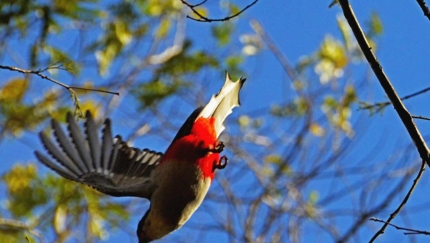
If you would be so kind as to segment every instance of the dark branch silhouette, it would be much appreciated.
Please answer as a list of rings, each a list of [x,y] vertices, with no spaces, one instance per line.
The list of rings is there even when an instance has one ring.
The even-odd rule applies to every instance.
[[[341,6],[345,17],[363,53],[371,67],[381,85],[394,107],[398,115],[401,119],[416,147],[420,155],[421,159],[430,165],[429,150],[427,145],[415,124],[411,115],[402,102],[395,89],[383,70],[381,65],[374,54],[356,18],[352,8],[348,0],[338,0]]]
[[[402,122],[409,134],[423,162],[421,169],[411,188],[404,199],[399,206],[390,216],[388,221],[373,237],[370,242],[373,242],[379,235],[383,233],[385,229],[401,210],[404,206],[412,193],[421,176],[426,164],[430,165],[429,150],[420,132],[414,122],[413,118],[404,105],[383,69],[377,58],[374,54],[358,21],[348,0],[338,0],[346,19],[366,59],[370,65],[378,80],[396,111]]]
[[[65,68],[61,65],[54,64],[52,65],[47,67],[47,68],[36,70],[28,70],[15,67],[9,66],[0,65],[0,69],[4,69],[8,70],[15,71],[25,74],[34,74],[44,79],[48,80],[65,88],[70,92],[74,94],[73,89],[77,89],[82,90],[99,92],[112,94],[117,95],[120,93],[116,92],[108,91],[104,90],[88,88],[73,86],[69,86],[56,80],[49,77],[43,74],[42,73],[48,70],[53,69],[58,69],[65,70]]]
[[[430,118],[421,116],[412,116],[412,118],[417,119],[425,120],[429,120],[430,122]]]
[[[205,0],[198,4],[193,5],[184,0],[181,0],[181,2],[191,9],[191,11],[199,17],[200,18],[194,18],[188,15],[187,14],[187,18],[200,22],[222,22],[227,21],[238,16],[251,7],[259,1],[257,0],[255,0],[251,3],[238,12],[234,14],[223,18],[219,18],[215,19],[216,18],[210,18],[206,17],[199,13],[196,9],[196,7],[200,6],[206,2],[208,0]]]
[[[417,1],[423,12],[426,17],[430,20],[430,10],[426,5],[425,1],[423,0],[417,0]]]
[[[383,234],[388,225],[392,225],[390,222],[393,220],[406,204],[413,192],[421,178],[425,170],[426,166],[426,164],[424,160],[421,165],[421,167],[415,179],[414,180],[412,185],[405,197],[401,203],[396,210],[392,213],[391,214],[387,221],[384,221],[380,220],[377,222],[383,222],[384,224],[381,228],[372,238],[369,242],[370,243],[374,242],[379,235]],[[377,221],[376,218],[372,218],[369,220]]]
[[[399,226],[396,225],[385,221],[377,218],[371,218],[370,220],[377,222],[379,222],[383,223],[387,225],[389,225],[399,230],[403,230],[405,235],[417,234],[430,235],[430,232],[428,231],[417,230],[403,227]]]
[[[43,74],[44,71],[55,69],[67,70],[62,66],[64,65],[56,63],[54,64],[49,66],[43,69],[35,70],[28,70],[10,66],[0,65],[0,69],[4,69],[19,72],[25,74],[33,74],[50,81],[68,90],[71,96],[73,103],[75,107],[75,112],[73,113],[79,117],[83,117],[83,114],[80,108],[79,101],[78,97],[74,90],[81,90],[98,92],[119,95],[119,93],[115,92],[97,89],[81,87],[74,86],[70,86],[49,77]]]
[[[358,110],[365,109],[372,109],[376,108],[377,110],[377,112],[381,110],[392,103],[389,101],[385,102],[380,102],[372,104],[364,104],[358,108],[360,109]],[[430,87],[424,89],[411,94],[405,96],[401,98],[399,98],[403,101],[430,91]]]

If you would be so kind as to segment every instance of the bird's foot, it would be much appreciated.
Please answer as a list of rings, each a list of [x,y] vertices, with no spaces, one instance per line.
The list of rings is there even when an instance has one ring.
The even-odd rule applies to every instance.
[[[223,150],[225,146],[223,142],[221,141],[217,142],[216,142],[212,148],[209,148],[209,151],[215,153],[221,153]]]
[[[228,162],[228,158],[224,155],[222,156],[221,156],[219,160],[214,162],[213,169],[214,172],[217,169],[223,169],[227,166]]]
[[[205,154],[210,152],[213,153],[221,153],[223,150],[225,146],[223,142],[222,141],[216,142],[213,144],[208,145],[210,146],[205,146],[204,142],[202,140],[199,145],[199,150],[200,150]]]

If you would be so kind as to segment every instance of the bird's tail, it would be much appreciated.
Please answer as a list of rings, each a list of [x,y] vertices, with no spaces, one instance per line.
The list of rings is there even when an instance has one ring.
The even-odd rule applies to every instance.
[[[225,128],[223,124],[224,121],[229,114],[232,113],[232,109],[240,105],[239,97],[239,93],[241,88],[246,80],[246,79],[241,77],[236,81],[232,81],[228,73],[226,73],[226,79],[224,84],[219,93],[213,96],[212,97],[207,105],[203,109],[198,116],[206,118],[213,117],[215,118],[215,129],[217,138]]]

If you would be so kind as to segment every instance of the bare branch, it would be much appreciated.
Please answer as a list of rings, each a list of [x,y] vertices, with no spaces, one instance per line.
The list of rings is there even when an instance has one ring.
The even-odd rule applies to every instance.
[[[363,109],[370,109],[377,108],[377,110],[380,110],[391,104],[390,100],[385,102],[380,102],[370,105],[364,105],[359,108],[360,110]],[[430,91],[430,87],[428,87],[424,89],[411,94],[405,96],[401,98],[399,98],[403,101],[413,97],[417,96],[426,92]]]
[[[384,224],[380,230],[375,234],[369,242],[369,243],[374,242],[379,235],[383,234],[385,230],[388,225],[392,225],[390,222],[393,220],[406,204],[413,192],[421,178],[425,170],[426,164],[424,160],[421,165],[421,167],[418,173],[416,178],[415,178],[411,187],[405,197],[396,210],[392,213],[391,214],[387,221],[383,221],[381,220],[377,222],[383,222]],[[374,217],[369,220],[377,221]]]
[[[48,66],[47,68],[38,70],[28,70],[15,67],[0,65],[0,69],[5,69],[13,71],[16,71],[25,74],[34,74],[44,79],[48,80],[65,88],[74,95],[73,89],[98,92],[107,93],[117,95],[120,93],[116,92],[108,91],[104,90],[89,88],[80,87],[74,86],[69,86],[49,77],[41,73],[50,69],[63,69],[64,71],[64,67],[62,65],[58,65],[54,64],[55,65]]]
[[[248,9],[249,8],[256,4],[258,1],[259,0],[255,0],[251,3],[235,14],[222,18],[215,19],[211,18],[208,18],[200,14],[196,9],[196,7],[200,6],[206,2],[208,0],[205,0],[199,4],[193,5],[184,0],[181,0],[181,2],[190,8],[192,12],[198,16],[200,18],[199,19],[191,17],[192,16],[187,15],[187,18],[200,22],[222,22],[227,21],[238,16]]]
[[[390,81],[384,72],[379,62],[373,53],[361,28],[356,18],[352,8],[348,0],[338,0],[341,6],[345,17],[349,24],[352,30],[363,53],[384,90],[402,121],[415,145],[420,155],[421,159],[430,165],[429,150],[424,140],[414,122],[410,114],[400,99]]]
[[[403,233],[406,235],[415,234],[419,234],[430,235],[430,232],[428,231],[417,230],[403,227],[398,226],[380,219],[376,218],[371,218],[370,220],[377,222],[380,222],[386,224],[384,225],[389,225],[399,230],[407,231]]]
[[[208,1],[206,0],[202,1],[202,2],[198,4],[192,5],[193,7],[197,7],[201,5],[202,5]]]
[[[0,69],[5,69],[13,71],[16,71],[25,74],[34,74],[42,78],[50,81],[63,87],[69,91],[74,105],[75,107],[74,115],[79,117],[83,117],[83,114],[80,108],[79,101],[78,97],[74,90],[81,90],[98,92],[112,94],[120,96],[118,92],[115,92],[97,89],[81,87],[73,86],[69,86],[56,80],[49,77],[43,74],[42,73],[48,70],[53,69],[58,69],[67,70],[62,66],[64,65],[57,63],[55,63],[43,69],[35,70],[28,70],[15,67],[9,66],[0,65]]]
[[[430,20],[430,10],[426,5],[425,1],[423,0],[417,0],[417,1],[423,12],[426,17]]]
[[[421,116],[412,116],[412,118],[416,119],[429,120],[430,122],[430,118],[425,117]]]
[[[335,241],[339,243],[344,242],[348,242],[351,237],[358,231],[361,226],[365,224],[365,223],[369,217],[378,213],[386,209],[398,194],[399,191],[403,190],[409,178],[408,176],[404,176],[397,186],[391,190],[381,203],[380,203],[372,208],[366,210],[358,215],[358,218],[350,229],[345,233],[343,237]]]

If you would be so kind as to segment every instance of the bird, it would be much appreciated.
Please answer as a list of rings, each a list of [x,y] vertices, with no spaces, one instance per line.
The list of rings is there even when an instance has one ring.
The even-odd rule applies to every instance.
[[[181,127],[164,153],[154,151],[146,148],[142,149],[129,146],[120,135],[112,136],[111,121],[108,117],[104,122],[100,138],[95,120],[88,110],[85,115],[84,130],[83,132],[70,112],[66,116],[68,134],[65,133],[58,122],[52,118],[51,123],[54,140],[44,132],[39,133],[40,139],[49,156],[39,151],[35,151],[35,155],[40,162],[51,169],[64,178],[89,186],[105,194],[116,197],[136,197],[145,198],[150,201],[149,208],[139,222],[136,231],[139,243],[147,243],[161,238],[180,228],[186,223],[201,204],[209,189],[217,169],[224,169],[228,161],[227,157],[220,155],[226,145],[217,139],[225,128],[223,124],[227,116],[232,113],[232,109],[240,105],[239,94],[246,79],[242,77],[233,82],[227,72],[225,82],[218,94],[213,95],[207,104],[194,110]]]

